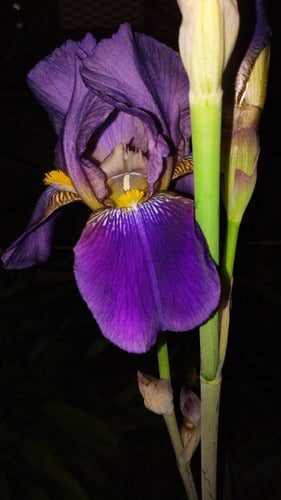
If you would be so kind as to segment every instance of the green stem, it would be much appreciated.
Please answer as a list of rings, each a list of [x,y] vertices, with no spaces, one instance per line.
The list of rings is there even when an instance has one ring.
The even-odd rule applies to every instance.
[[[176,419],[174,411],[171,415],[164,415],[164,418],[167,428],[174,450],[176,457],[177,465],[184,485],[188,500],[198,500],[197,493],[192,474],[189,462],[185,464],[179,463],[178,459],[183,449],[183,444],[179,432]]]
[[[223,258],[222,265],[222,270],[223,278],[230,279],[233,275],[234,264],[238,237],[240,225],[240,222],[237,222],[230,219],[227,219],[226,233],[226,237],[225,241]]]
[[[191,105],[191,118],[193,149],[194,173],[195,204],[196,210],[196,218],[202,230],[208,244],[210,253],[217,265],[219,261],[219,218],[220,196],[219,184],[220,178],[220,140],[221,118],[221,102],[206,102],[202,104],[195,104]]]
[[[219,354],[219,343],[218,336],[219,328],[218,315],[217,313],[212,317],[204,324],[200,328],[200,356],[201,364],[200,368],[201,376],[206,380],[211,381],[215,379],[217,373]]]
[[[207,96],[204,102],[193,102],[191,106],[191,118],[193,149],[194,169],[195,205],[196,219],[200,226],[206,239],[210,253],[217,265],[219,261],[219,228],[220,188],[221,110],[221,96],[219,91],[215,97]],[[203,500],[214,500],[216,496],[217,439],[219,402],[220,392],[220,383],[217,379],[217,372],[219,364],[219,332],[218,313],[200,328],[200,351],[201,361],[200,365],[201,377],[201,470],[202,496]]]
[[[221,117],[221,101],[213,103],[207,101],[202,104],[193,104],[191,107],[191,118],[193,145],[194,169],[194,177],[196,218],[202,230],[207,242],[211,256],[218,265],[219,259],[219,217],[220,195],[219,183],[220,177],[220,139]],[[219,356],[218,325],[218,316],[216,315],[205,324],[201,326],[200,331],[201,359],[201,374],[205,380],[214,380],[216,376]]]
[[[225,360],[228,340],[230,316],[230,309],[231,293],[232,281],[235,258],[238,236],[239,234],[240,222],[234,221],[230,219],[227,219],[226,233],[222,266],[222,279],[223,293],[228,299],[225,306],[221,311],[220,328],[220,361],[218,370],[218,374],[220,374]]]
[[[205,429],[201,434],[201,453],[202,457],[201,462],[202,495],[203,500],[214,500],[216,496],[217,456],[217,441],[218,427],[221,377],[211,382],[204,380],[201,376],[201,430]]]
[[[159,335],[159,339],[157,343],[157,354],[158,360],[159,374],[160,378],[171,380],[170,374],[169,357],[166,337],[167,336],[163,333]]]
[[[188,500],[198,500],[198,498],[194,482],[189,462],[188,464],[180,464],[178,459],[183,450],[183,445],[177,423],[175,412],[174,411],[168,415],[163,415],[171,441],[175,453],[177,465],[185,488]],[[157,353],[160,378],[164,378],[170,380],[170,374],[168,350],[166,338],[165,334],[162,334],[157,345]]]

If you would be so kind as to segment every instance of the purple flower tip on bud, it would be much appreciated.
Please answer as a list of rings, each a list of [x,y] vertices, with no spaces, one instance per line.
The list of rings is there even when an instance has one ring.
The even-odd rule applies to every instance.
[[[180,397],[180,405],[181,411],[184,417],[184,426],[190,426],[190,428],[198,427],[200,425],[201,411],[201,407],[200,400],[196,394],[190,389],[185,386],[183,386],[181,390]]]
[[[148,375],[138,372],[137,374],[138,384],[140,392],[144,399],[144,404],[146,408],[152,411],[157,414],[162,415],[169,415],[173,412],[174,408],[173,403],[173,392],[170,381],[165,379],[158,379]]]
[[[183,386],[181,390],[180,397],[180,405],[181,411],[184,417],[182,425],[180,431],[181,436],[184,447],[182,452],[179,457],[179,463],[184,464],[190,461],[200,441],[201,431],[200,425],[201,413],[201,407],[200,400],[196,394],[190,389],[185,386]]]

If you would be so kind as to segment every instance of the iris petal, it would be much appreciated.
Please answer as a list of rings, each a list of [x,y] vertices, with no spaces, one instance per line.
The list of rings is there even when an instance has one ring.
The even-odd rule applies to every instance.
[[[191,197],[194,197],[194,175],[192,174],[188,174],[184,176],[175,181],[175,190],[186,194]]]
[[[86,86],[119,109],[139,117],[145,124],[147,130],[149,143],[150,159],[148,166],[148,181],[151,188],[160,175],[163,164],[161,158],[169,155],[169,151],[165,146],[164,139],[168,141],[170,148],[178,150],[179,157],[189,154],[190,146],[190,128],[189,107],[187,98],[188,88],[188,79],[178,54],[166,46],[147,36],[138,34],[133,35],[129,24],[124,24],[112,38],[103,40],[97,45],[94,56],[83,59],[81,74]],[[124,47],[126,47],[126,57],[124,57]]]
[[[64,155],[68,174],[72,181],[77,191],[85,203],[89,205],[92,209],[96,208],[93,198],[93,190],[100,202],[107,194],[107,188],[105,182],[105,177],[102,171],[98,167],[93,164],[89,166],[88,162],[83,163],[81,160],[82,152],[78,149],[76,141],[82,125],[90,110],[92,114],[93,118],[96,122],[104,120],[104,110],[113,110],[111,106],[104,103],[97,97],[90,93],[84,84],[79,73],[78,69],[80,62],[76,60],[77,69],[74,89],[70,105],[66,116],[62,142]],[[99,109],[95,116],[93,108]]]
[[[38,201],[32,216],[23,234],[10,245],[3,254],[1,258],[5,268],[10,269],[21,269],[29,267],[39,262],[45,261],[50,257],[52,239],[55,221],[59,213],[57,209],[74,201],[78,201],[81,199],[71,190],[67,189],[63,191],[62,186],[50,185],[42,194]]]
[[[189,153],[190,121],[185,119],[185,128],[182,136],[179,126],[182,113],[186,119],[189,112],[188,101],[186,97],[188,90],[188,80],[179,55],[167,46],[145,35],[136,33],[134,36],[129,25],[124,23],[111,39],[104,39],[97,46],[94,57],[84,58],[81,70],[82,77],[87,85],[95,92],[107,97],[116,105],[124,109],[124,106],[144,110],[154,115],[161,125],[163,135],[170,135],[177,148],[183,137],[187,138],[185,155]],[[126,57],[124,57],[124,47],[126,47]]]
[[[208,254],[204,238],[194,219],[194,205],[192,201],[169,193],[162,193],[141,204],[135,210],[107,209],[97,213],[90,219],[75,248],[75,261],[74,268],[76,280],[81,294],[97,321],[104,336],[126,351],[138,353],[145,352],[154,344],[160,330],[184,331],[194,328],[208,318],[218,304],[220,293],[220,284],[215,266]]]
[[[189,102],[187,98],[187,94],[189,89],[189,81],[181,60],[179,54],[168,47],[143,34],[136,33],[135,37],[137,49],[141,63],[139,66],[141,75],[147,87],[152,93],[153,97],[161,112],[161,122],[165,124],[164,129],[164,133],[170,136],[177,149],[178,158],[182,158],[190,153],[190,148],[191,128]]]
[[[75,78],[75,64],[76,52],[82,58],[93,53],[96,43],[92,36],[89,32],[82,41],[76,42],[69,40],[45,59],[41,61],[32,69],[28,75],[28,83],[33,92],[40,103],[47,111],[57,133],[59,133],[72,96]]]
[[[80,130],[77,142],[77,146],[80,151],[85,151],[87,143],[92,152],[92,157],[96,162],[101,163],[106,159],[118,144],[129,144],[133,139],[133,145],[135,149],[143,152],[147,152],[147,138],[145,128],[143,122],[137,117],[127,113],[115,110],[109,114],[105,121],[100,123],[96,120],[103,110],[103,117],[106,113],[106,109],[109,105],[100,100],[98,110],[96,105],[89,115],[85,119]],[[89,142],[89,130],[94,132]]]

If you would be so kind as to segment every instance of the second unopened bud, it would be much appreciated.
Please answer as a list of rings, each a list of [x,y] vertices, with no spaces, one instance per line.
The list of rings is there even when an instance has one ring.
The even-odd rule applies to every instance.
[[[157,414],[162,415],[168,415],[172,413],[174,409],[173,402],[173,392],[170,381],[165,379],[158,379],[148,375],[138,372],[137,376],[139,389],[144,399],[144,405],[150,410]]]

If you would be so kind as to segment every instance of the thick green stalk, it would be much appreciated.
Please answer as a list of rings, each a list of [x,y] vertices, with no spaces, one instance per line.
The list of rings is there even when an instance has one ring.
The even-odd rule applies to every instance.
[[[183,445],[179,431],[174,410],[170,415],[163,415],[167,428],[175,454],[178,468],[185,488],[188,500],[198,500],[198,498],[189,462],[186,464],[180,464],[178,459],[183,449]],[[160,378],[162,378],[170,380],[170,375],[169,360],[166,336],[162,333],[157,345],[157,350],[159,373]]]
[[[213,381],[216,377],[218,365],[219,353],[219,342],[218,338],[219,324],[219,320],[217,313],[212,317],[204,324],[200,328],[200,372],[202,377],[207,381]]]
[[[191,119],[193,148],[194,170],[195,199],[196,219],[202,229],[208,245],[210,253],[216,263],[219,264],[219,218],[220,196],[220,164],[221,112],[221,95],[207,97],[204,101],[193,102],[191,106]],[[216,376],[219,364],[219,332],[218,315],[216,314],[200,328],[201,382],[201,468],[202,496],[203,500],[214,500],[216,496],[217,438],[221,379]]]
[[[212,500],[216,499],[216,487],[217,465],[217,444],[218,426],[219,408],[221,381],[221,377],[214,379],[212,382],[204,380],[201,376],[201,459],[201,469],[202,491],[202,496],[203,500],[207,499]]]
[[[210,99],[202,103],[191,105],[191,117],[194,171],[194,179],[196,218],[203,232],[209,247],[210,254],[218,265],[219,257],[219,218],[220,196],[219,182],[220,178],[220,142],[221,120],[221,98],[214,102]]]

